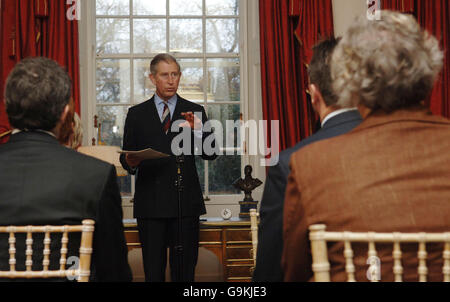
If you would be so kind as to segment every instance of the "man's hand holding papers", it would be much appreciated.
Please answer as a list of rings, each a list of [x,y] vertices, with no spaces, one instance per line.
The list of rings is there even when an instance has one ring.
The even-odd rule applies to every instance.
[[[150,148],[138,151],[127,151],[125,150],[117,151],[121,154],[125,154],[126,156],[126,160],[129,166],[134,168],[138,166],[142,161],[152,159],[159,159],[169,157],[169,155],[167,154],[156,151]]]

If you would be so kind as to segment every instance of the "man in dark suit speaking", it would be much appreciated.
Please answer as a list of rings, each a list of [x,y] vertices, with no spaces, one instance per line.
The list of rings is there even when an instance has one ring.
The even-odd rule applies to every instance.
[[[281,266],[281,259],[283,244],[282,236],[283,224],[283,207],[287,180],[290,172],[289,165],[291,155],[300,149],[312,143],[346,133],[361,123],[362,119],[356,108],[341,108],[336,106],[337,98],[332,90],[331,74],[329,64],[332,52],[338,43],[334,38],[322,42],[314,47],[314,54],[309,67],[311,101],[314,109],[320,116],[322,127],[317,133],[302,141],[292,148],[281,153],[278,165],[270,168],[261,204],[260,214],[261,218],[258,235],[257,261],[254,276],[254,281],[275,282],[283,282],[283,272]]]
[[[167,158],[142,161],[131,154],[121,156],[121,162],[124,168],[132,174],[137,174],[134,202],[134,215],[137,219],[140,239],[143,249],[143,257],[146,282],[164,282],[167,259],[167,247],[170,248],[171,281],[182,282],[193,282],[198,255],[199,227],[199,216],[206,214],[202,191],[197,174],[194,155],[199,155],[206,160],[214,160],[217,156],[213,133],[206,131],[207,116],[203,107],[188,101],[177,95],[181,74],[180,66],[173,56],[166,54],[159,54],[152,60],[150,68],[150,79],[156,87],[156,93],[151,99],[130,109],[127,116],[124,132],[123,149],[129,151],[137,151],[150,148],[171,156]],[[182,178],[183,189],[181,199],[182,232],[179,234],[179,220],[178,189],[176,185],[178,174],[177,162],[180,158],[180,147],[183,151]],[[182,257],[182,277],[179,273],[175,248],[180,243],[183,248]],[[174,142],[188,129],[188,138],[182,142],[183,146]],[[179,235],[181,235],[181,242],[176,242]]]
[[[22,61],[14,68],[8,78],[5,92],[6,110],[10,123],[14,130],[9,142],[0,146],[0,224],[4,226],[13,225],[78,225],[84,219],[93,219],[95,223],[91,272],[91,281],[132,281],[131,271],[127,259],[127,248],[125,243],[120,192],[117,183],[115,167],[99,160],[81,154],[59,144],[58,140],[63,124],[72,123],[73,115],[70,102],[71,81],[67,73],[54,61],[44,58],[30,58]],[[0,241],[0,270],[9,270],[8,236],[1,236]],[[42,269],[42,258],[43,242],[35,237],[34,246],[36,250],[33,254],[33,270]],[[17,271],[25,271],[25,238],[17,240]],[[50,262],[50,270],[58,270],[60,266],[58,254],[60,246],[52,239]],[[69,256],[78,254],[78,247],[69,247]]]

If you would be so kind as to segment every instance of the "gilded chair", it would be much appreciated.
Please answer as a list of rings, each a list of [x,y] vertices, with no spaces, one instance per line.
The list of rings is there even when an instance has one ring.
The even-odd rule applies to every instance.
[[[4,234],[9,235],[8,243],[9,245],[9,271],[0,271],[0,278],[15,279],[35,279],[66,278],[71,281],[75,279],[79,282],[89,282],[92,250],[92,242],[95,222],[92,220],[83,220],[82,225],[60,226],[6,226],[0,227],[0,234]],[[79,260],[78,267],[74,266],[67,268],[67,261],[69,238],[69,233],[81,233],[81,242],[79,250]],[[33,269],[33,234],[44,234],[42,270],[37,271]],[[50,257],[52,252],[50,247],[52,242],[51,237],[54,234],[62,234],[59,264],[59,270],[50,270]],[[25,271],[20,271],[16,270],[17,260],[16,247],[18,234],[26,234]]]
[[[5,131],[7,132],[0,133],[0,139],[9,135],[13,132],[11,131]]]
[[[255,267],[256,265],[257,250],[258,240],[258,220],[259,214],[256,209],[251,209],[250,212],[251,231],[252,245],[252,257],[254,264]]]
[[[375,282],[379,281],[381,275],[379,259],[377,258],[376,243],[386,243],[393,244],[393,271],[395,282],[403,282],[403,275],[401,243],[418,243],[419,248],[418,253],[418,261],[419,265],[417,270],[420,282],[426,282],[428,273],[427,262],[427,252],[426,245],[429,243],[444,243],[443,260],[443,270],[444,282],[450,282],[450,232],[444,233],[379,233],[371,232],[367,233],[345,232],[326,232],[326,225],[313,225],[309,227],[310,233],[311,250],[313,263],[312,268],[316,282],[330,282],[331,278],[330,273],[330,265],[328,258],[327,242],[344,242],[344,255],[346,263],[346,272],[349,282],[355,282],[355,266],[353,262],[354,251],[352,249],[351,243],[368,243],[368,260],[369,268],[367,275],[370,281]]]

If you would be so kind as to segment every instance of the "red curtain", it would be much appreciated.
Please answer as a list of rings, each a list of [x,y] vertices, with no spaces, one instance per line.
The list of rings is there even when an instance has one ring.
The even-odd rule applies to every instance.
[[[331,0],[282,0],[278,1],[266,0],[259,0],[260,18],[262,90],[264,120],[280,120],[280,149],[284,150],[295,145],[296,143],[310,135],[316,122],[316,117],[312,108],[307,94],[308,80],[306,68],[311,56],[312,46],[322,38],[333,36],[333,18]],[[268,135],[268,145],[271,146],[270,135]]]
[[[17,62],[27,57],[34,56],[44,56],[53,59],[66,68],[73,81],[73,94],[76,112],[80,111],[79,53],[78,38],[78,20],[70,20],[66,17],[68,9],[74,4],[66,4],[66,0],[1,0],[0,35],[1,40],[0,55],[0,94],[1,98],[0,105],[0,134],[10,128],[4,108],[4,86],[8,75]],[[5,142],[5,137],[0,143]]]
[[[334,34],[334,29],[332,5],[332,1],[328,0],[312,0],[308,1],[294,0],[290,0],[290,16],[299,18],[298,26],[295,31],[295,35],[301,44],[304,55],[303,60],[308,63],[311,59],[313,54],[312,47],[319,41],[324,38],[332,37]]]
[[[3,88],[2,90],[3,85],[3,81],[1,81],[3,77],[3,72],[4,68],[3,63],[1,59],[3,56],[3,45],[5,45],[3,42],[3,30],[4,10],[3,1],[0,1],[0,42],[2,46],[0,48],[0,63],[2,63],[0,67],[0,120],[0,144],[7,140],[5,139],[7,138],[2,138],[1,135],[5,133],[10,129],[9,125],[8,120],[5,113],[4,102],[2,101],[3,97]]]
[[[444,68],[436,84],[430,97],[428,98],[427,103],[434,114],[441,115],[450,118],[450,1],[446,0],[383,0],[383,8],[405,12],[414,14],[421,26],[437,37],[441,44],[441,47],[445,53]]]
[[[415,0],[382,0],[382,5],[383,9],[387,9],[400,11],[406,13],[414,13],[415,9]]]

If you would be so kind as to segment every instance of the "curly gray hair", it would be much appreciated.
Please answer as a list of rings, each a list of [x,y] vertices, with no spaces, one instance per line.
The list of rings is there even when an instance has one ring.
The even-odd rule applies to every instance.
[[[355,106],[361,104],[371,109],[382,109],[388,113],[399,108],[413,106],[426,99],[433,87],[435,81],[442,67],[444,55],[440,49],[437,39],[421,28],[413,16],[391,11],[382,11],[381,20],[377,21],[370,21],[365,17],[358,18],[350,27],[337,47],[332,57],[331,70],[334,90],[339,97],[338,105],[345,107]]]

